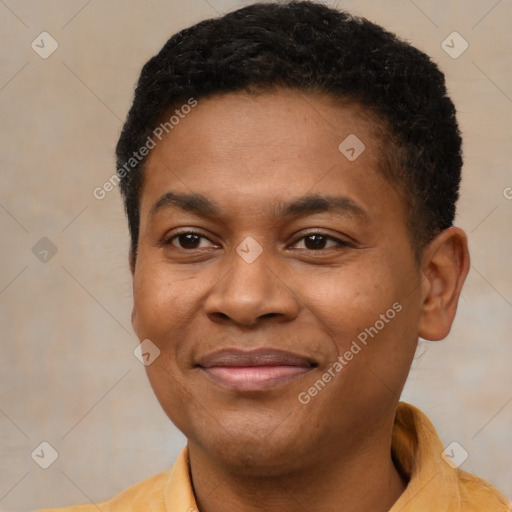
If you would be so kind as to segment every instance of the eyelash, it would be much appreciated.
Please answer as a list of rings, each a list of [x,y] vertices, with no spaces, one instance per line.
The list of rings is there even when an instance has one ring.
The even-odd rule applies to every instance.
[[[297,239],[292,245],[296,245],[300,241],[315,235],[324,237],[328,241],[333,241],[337,243],[339,247],[330,247],[318,249],[303,249],[309,252],[319,252],[324,251],[330,249],[338,249],[346,247],[354,247],[351,243],[332,236],[324,232],[320,231],[313,231],[315,232],[310,232]],[[190,249],[183,248],[177,247],[172,244],[172,241],[180,236],[190,234],[195,235],[201,238],[208,240],[213,243],[209,238],[199,232],[195,232],[190,230],[184,230],[186,231],[179,232],[164,240],[163,245],[166,246],[172,246],[177,249],[185,251],[191,251],[198,250],[198,248]]]

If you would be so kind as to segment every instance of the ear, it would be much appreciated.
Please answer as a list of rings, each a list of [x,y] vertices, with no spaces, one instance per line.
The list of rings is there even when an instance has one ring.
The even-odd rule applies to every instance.
[[[470,260],[466,233],[461,228],[451,227],[438,234],[424,250],[421,264],[424,275],[422,285],[422,300],[418,335],[426,340],[437,341],[446,337],[450,331],[455,315],[462,287],[470,267]]]

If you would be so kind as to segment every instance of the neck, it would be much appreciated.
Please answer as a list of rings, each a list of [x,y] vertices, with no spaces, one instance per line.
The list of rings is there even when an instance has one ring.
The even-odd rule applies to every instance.
[[[223,467],[218,461],[211,460],[202,449],[189,442],[189,452],[192,480],[197,503],[200,512],[224,512],[229,509],[239,512],[295,512],[299,510],[313,510],[325,512],[387,512],[404,491],[406,485],[393,463],[391,456],[391,441],[390,436],[387,443],[377,443],[375,439],[356,449],[339,450],[333,454],[333,450],[328,450],[329,456],[321,457],[313,463],[291,471],[283,471],[278,474],[274,470],[271,477],[265,468],[247,475],[238,468]]]

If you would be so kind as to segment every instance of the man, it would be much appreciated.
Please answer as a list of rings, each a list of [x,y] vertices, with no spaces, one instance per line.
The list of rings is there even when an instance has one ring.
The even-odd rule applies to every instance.
[[[311,2],[255,4],[217,19],[204,21],[173,36],[142,70],[132,106],[117,146],[118,171],[131,234],[130,266],[133,278],[133,327],[148,354],[158,354],[145,368],[160,405],[189,441],[172,468],[129,489],[107,502],[64,509],[72,511],[237,512],[274,511],[356,512],[510,511],[505,498],[490,484],[455,467],[427,417],[416,408],[399,401],[419,339],[442,340],[449,333],[469,264],[466,234],[453,225],[462,164],[461,142],[453,104],[446,94],[444,76],[426,55],[366,20]]]

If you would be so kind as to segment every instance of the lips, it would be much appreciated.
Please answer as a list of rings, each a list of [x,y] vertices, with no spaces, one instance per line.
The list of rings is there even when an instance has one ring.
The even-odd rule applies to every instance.
[[[260,349],[249,351],[244,351],[237,349],[224,349],[208,355],[200,359],[197,365],[209,378],[226,388],[239,391],[259,391],[266,390],[291,381],[307,373],[317,366],[315,362],[308,358],[297,354],[274,349]]]

